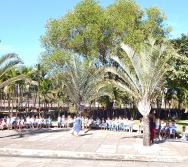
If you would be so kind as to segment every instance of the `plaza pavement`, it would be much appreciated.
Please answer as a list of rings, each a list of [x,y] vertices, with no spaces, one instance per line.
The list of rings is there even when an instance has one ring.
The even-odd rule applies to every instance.
[[[50,129],[24,129],[20,132],[19,130],[8,130],[0,131],[0,157],[19,157],[30,158],[28,157],[37,158],[62,159],[83,160],[90,160],[121,161],[129,161],[140,162],[145,163],[143,162],[176,163],[183,163],[188,165],[188,142],[186,141],[184,142],[178,139],[169,139],[165,140],[155,141],[155,144],[149,147],[144,147],[142,141],[143,143],[142,135],[135,132],[131,133],[127,132],[118,132],[102,130],[91,130],[86,133],[83,129],[80,133],[80,136],[73,136],[69,130],[60,128],[54,128]]]

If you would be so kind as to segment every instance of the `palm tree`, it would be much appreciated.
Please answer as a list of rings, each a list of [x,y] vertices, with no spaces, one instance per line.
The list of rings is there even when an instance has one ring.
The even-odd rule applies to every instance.
[[[137,53],[129,46],[122,43],[121,44],[122,49],[126,52],[130,60],[132,68],[128,67],[127,63],[121,59],[117,56],[111,56],[111,58],[119,64],[119,67],[107,67],[105,72],[110,72],[116,75],[118,79],[109,81],[121,90],[125,92],[131,96],[135,100],[136,100],[139,112],[143,115],[144,122],[143,139],[143,146],[150,146],[150,141],[149,120],[148,116],[151,109],[151,100],[155,97],[157,89],[158,89],[162,86],[164,74],[170,69],[169,64],[167,63],[170,58],[175,52],[165,39],[161,41],[157,41],[156,39],[150,37],[142,43],[139,52]]]
[[[17,81],[24,79],[25,79],[27,78],[23,75],[19,75],[15,73],[17,73],[16,70],[12,70],[12,73],[10,70],[14,67],[16,67],[16,65],[21,64],[22,64],[22,62],[20,58],[15,54],[13,53],[9,53],[11,54],[7,54],[0,57],[0,88],[6,88],[4,87],[8,88],[7,86],[11,87],[8,85],[10,84]],[[10,75],[11,73],[14,75],[7,77],[8,72],[7,74],[8,71]]]
[[[15,83],[17,82],[16,80],[16,82],[12,82],[8,84],[4,87],[4,92],[6,96],[7,101],[8,99],[8,103],[9,113],[11,109],[12,112],[14,107],[14,102],[15,102],[17,97],[16,96],[17,92],[17,88]],[[3,80],[7,80],[18,76],[19,74],[19,72],[14,68],[13,68],[8,71],[2,76]]]
[[[38,98],[38,102],[39,112],[40,115],[41,99],[45,100],[44,99],[44,95],[43,93],[44,89],[43,91],[44,87],[43,89],[44,85],[46,88],[46,73],[43,67],[44,66],[39,65],[41,64],[36,64],[36,65],[33,69],[33,74],[32,72],[31,78],[33,82],[33,85],[36,93],[35,98],[35,103],[34,107],[35,106],[37,102],[37,98]]]
[[[98,98],[101,96],[105,96],[106,94],[104,80],[102,84],[103,77],[102,73],[102,69],[101,67],[97,67],[97,64],[95,60],[90,61],[87,59],[84,60],[79,57],[71,55],[70,59],[65,60],[65,69],[62,73],[61,78],[62,76],[63,90],[63,91],[76,106],[76,109],[78,113],[81,109],[81,103],[89,103],[93,100]]]
[[[3,79],[3,75],[9,70],[19,64],[22,64],[22,61],[21,60],[16,54],[12,53],[11,54],[7,54],[0,57],[0,88],[4,87],[9,84],[9,83],[14,82],[18,80],[23,79],[23,76],[21,75],[16,76],[5,80]]]

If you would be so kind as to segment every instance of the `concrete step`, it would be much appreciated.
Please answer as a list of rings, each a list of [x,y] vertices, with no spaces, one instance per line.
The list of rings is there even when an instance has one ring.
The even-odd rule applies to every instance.
[[[4,148],[0,148],[0,155],[7,156],[5,155],[10,156],[29,157],[38,157],[53,158],[62,158],[75,159],[102,160],[106,160],[125,161],[131,161],[150,162],[183,162],[188,163],[188,156],[165,156],[145,155],[140,155],[128,154],[100,153],[86,152],[66,151],[46,150],[23,149]]]

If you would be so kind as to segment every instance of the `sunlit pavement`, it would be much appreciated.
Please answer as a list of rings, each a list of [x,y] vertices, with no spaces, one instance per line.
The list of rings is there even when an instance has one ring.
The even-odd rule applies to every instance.
[[[188,146],[188,142],[183,142],[177,139],[172,139],[155,141],[155,144],[149,147],[144,147],[143,144],[142,134],[125,132],[120,132],[101,130],[91,130],[86,133],[86,130],[82,130],[79,136],[73,136],[70,131],[71,130],[54,128],[52,129],[35,129],[29,130],[25,129],[21,131],[13,130],[8,130],[0,131],[0,154],[1,166],[3,165],[7,167],[10,165],[11,167],[16,166],[45,166],[95,166],[101,164],[100,166],[125,166],[129,164],[128,166],[150,166],[152,163],[152,166],[169,166],[188,166],[188,158],[187,154]],[[36,164],[29,165],[34,162],[36,162]]]

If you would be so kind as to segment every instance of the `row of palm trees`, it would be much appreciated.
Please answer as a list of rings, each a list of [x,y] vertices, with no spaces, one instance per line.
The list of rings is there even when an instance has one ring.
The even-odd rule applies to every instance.
[[[2,95],[0,100],[4,99],[8,101],[9,110],[12,102],[12,108],[15,101],[19,107],[24,100],[29,109],[29,99],[33,96],[33,108],[38,102],[39,112],[40,112],[41,101],[47,108],[47,104],[58,103],[58,107],[60,106],[59,102],[64,102],[68,101],[73,103],[76,111],[79,112],[83,109],[82,105],[90,104],[96,101],[102,101],[104,102],[116,100],[127,101],[131,100],[135,103],[139,111],[143,116],[145,124],[144,129],[144,138],[143,142],[146,146],[150,145],[149,138],[149,126],[148,115],[151,109],[151,103],[160,93],[164,88],[164,84],[165,80],[164,77],[167,71],[173,70],[173,62],[169,60],[173,57],[178,56],[176,52],[165,39],[160,41],[150,37],[141,44],[140,50],[136,52],[129,46],[121,42],[121,48],[124,50],[130,61],[128,64],[123,57],[113,54],[109,55],[109,59],[114,62],[115,66],[110,63],[102,64],[96,59],[90,59],[79,56],[72,53],[65,61],[62,67],[57,71],[49,71],[39,64],[37,64],[34,68],[30,68],[23,66],[21,61],[16,54],[9,54],[1,57],[0,64],[0,86]]]

